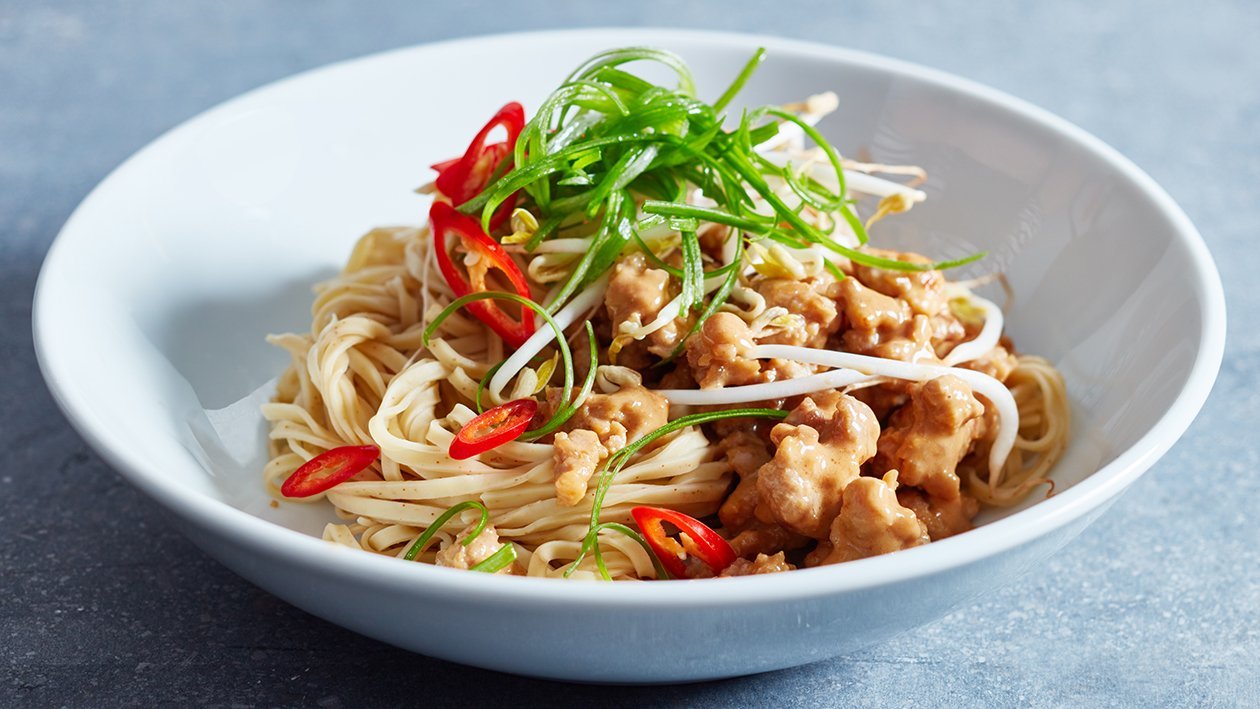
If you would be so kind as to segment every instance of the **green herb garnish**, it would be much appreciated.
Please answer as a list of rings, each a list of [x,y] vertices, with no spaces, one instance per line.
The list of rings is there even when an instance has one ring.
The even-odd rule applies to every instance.
[[[481,513],[480,520],[461,544],[468,546],[487,526],[489,519],[488,511],[484,505],[477,501],[465,501],[456,504],[443,513],[424,531],[408,549],[403,558],[409,561],[414,559],[423,552],[436,533],[458,514],[468,509],[479,509]]]
[[[580,234],[593,239],[546,308],[553,314],[573,296],[607,271],[629,244],[650,252],[637,234],[659,224],[651,214],[670,218],[682,235],[682,268],[669,267],[649,253],[657,267],[663,267],[680,282],[682,314],[704,306],[702,258],[694,228],[699,221],[726,225],[741,232],[738,238],[768,238],[798,248],[816,244],[860,264],[889,270],[918,271],[947,267],[970,261],[922,264],[880,257],[840,243],[831,237],[833,227],[810,224],[796,207],[789,206],[770,185],[771,178],[782,180],[806,205],[844,220],[862,245],[868,237],[846,194],[844,171],[839,153],[813,126],[792,113],[770,105],[741,113],[737,128],[724,128],[726,110],[766,56],[764,49],[757,50],[723,94],[712,105],[696,97],[694,81],[684,62],[671,52],[630,47],[600,54],[580,66],[540,107],[515,144],[514,168],[459,208],[467,213],[481,213],[484,226],[505,199],[522,189],[532,201],[541,226],[525,246],[530,251],[547,238]],[[781,124],[793,124],[821,149],[835,173],[836,189],[832,191],[811,177],[799,175],[790,164],[779,166],[756,151],[758,146],[777,134]],[[622,69],[629,62],[650,62],[667,67],[678,79],[674,87],[653,84]],[[686,203],[687,185],[698,187],[718,205],[710,208]],[[758,212],[751,191],[769,206],[773,213]],[[730,292],[715,293],[710,302],[720,306]],[[689,225],[676,221],[684,219],[697,220]]]

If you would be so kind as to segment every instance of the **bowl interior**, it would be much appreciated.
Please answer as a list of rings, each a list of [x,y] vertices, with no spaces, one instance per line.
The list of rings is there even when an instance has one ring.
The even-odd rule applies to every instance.
[[[45,370],[78,424],[133,464],[131,474],[211,498],[297,530],[316,534],[332,513],[326,506],[269,505],[259,472],[265,459],[265,428],[257,409],[288,356],[264,343],[265,334],[308,328],[312,284],[337,272],[358,235],[375,225],[420,223],[428,202],[411,190],[431,178],[427,165],[460,152],[474,129],[506,100],[520,99],[530,111],[574,66],[596,51],[625,42],[614,32],[587,32],[556,42],[504,37],[495,55],[522,58],[503,63],[472,42],[421,47],[327,68],[264,88],[219,107],[172,132],[121,167],[80,208],[58,239],[41,280],[37,310],[38,341]],[[1182,229],[1134,175],[1118,168],[1110,155],[1066,128],[968,85],[861,55],[835,51],[824,55],[782,42],[742,94],[746,104],[785,103],[828,89],[839,93],[842,107],[819,126],[845,153],[887,163],[915,163],[928,169],[928,201],[908,214],[883,221],[872,234],[877,243],[951,259],[984,249],[990,256],[955,276],[1005,272],[1015,293],[1008,311],[1008,332],[1022,351],[1044,355],[1063,369],[1074,406],[1075,443],[1054,473],[1060,491],[1070,489],[1136,443],[1174,405],[1201,353],[1211,298]],[[753,44],[728,38],[659,33],[651,43],[676,50],[691,64],[703,96],[716,97],[746,59]]]

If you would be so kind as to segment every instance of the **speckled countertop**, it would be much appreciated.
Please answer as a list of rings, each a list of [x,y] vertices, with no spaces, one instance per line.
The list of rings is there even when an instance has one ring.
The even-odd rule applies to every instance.
[[[0,705],[317,705],[643,703],[658,701],[686,705],[883,706],[1260,705],[1260,463],[1255,422],[1260,420],[1260,287],[1260,90],[1260,5],[1242,2],[884,3],[649,2],[597,3],[303,3],[131,2],[118,4],[0,0],[0,452]],[[1041,569],[903,640],[850,657],[766,675],[681,687],[617,689],[556,684],[470,669],[395,650],[300,612],[237,578],[181,538],[158,508],[125,483],[88,449],[55,408],[37,370],[30,334],[30,301],[42,256],[71,210],[110,169],[165,129],[241,91],[327,62],[435,39],[510,30],[590,25],[665,25],[773,33],[841,44],[933,66],[995,86],[1056,112],[1117,147],[1162,183],[1199,226],[1220,267],[1231,312],[1227,354],[1215,392],[1186,436],[1100,520]]]

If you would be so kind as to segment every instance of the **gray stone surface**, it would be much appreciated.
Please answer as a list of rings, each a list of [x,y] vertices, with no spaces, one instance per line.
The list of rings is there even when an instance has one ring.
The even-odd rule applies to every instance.
[[[1253,283],[1260,261],[1255,243],[1260,216],[1260,5],[1241,2],[885,3],[778,2],[310,3],[27,2],[0,1],[0,452],[0,705],[319,705],[622,703],[664,702],[693,705],[1239,705],[1260,705],[1260,524],[1255,515],[1260,486],[1254,423],[1260,419],[1260,291]],[[455,36],[546,27],[620,24],[688,26],[773,33],[841,44],[932,65],[998,87],[1059,113],[1116,146],[1164,184],[1200,227],[1221,268],[1231,311],[1227,358],[1214,394],[1184,439],[1102,519],[1043,568],[903,640],[855,656],[760,676],[681,687],[614,689],[548,683],[468,669],[395,650],[305,615],[232,575],[180,538],[157,508],[104,466],[57,413],[36,370],[29,325],[31,295],[42,256],[74,205],[116,164],[169,127],[239,92],[303,69],[392,47]]]

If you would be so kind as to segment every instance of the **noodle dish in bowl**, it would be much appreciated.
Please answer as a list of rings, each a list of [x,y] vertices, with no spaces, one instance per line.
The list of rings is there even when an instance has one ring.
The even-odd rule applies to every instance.
[[[503,35],[412,47],[318,69],[242,95],[175,128],[121,165],[83,201],[48,252],[32,307],[38,356],[52,393],[83,438],[208,554],[267,591],[324,619],[407,650],[505,672],[599,683],[688,681],[750,674],[835,657],[901,636],[1046,564],[1174,444],[1205,401],[1222,356],[1225,312],[1218,275],[1200,235],[1164,190],[1117,152],[1069,123],[997,91],[930,69],[840,48],[769,37],[626,28]]]
[[[1070,413],[1062,376],[1046,359],[1018,352],[1004,332],[1002,308],[970,289],[1002,274],[961,281],[947,275],[984,254],[947,262],[878,247],[879,224],[925,200],[921,166],[872,164],[846,158],[814,128],[841,100],[828,91],[789,105],[728,109],[767,56],[759,47],[713,103],[704,101],[683,58],[661,49],[627,48],[604,51],[583,62],[528,118],[520,103],[508,102],[475,131],[463,155],[435,164],[436,178],[419,190],[434,197],[423,225],[375,228],[359,239],[340,275],[318,285],[310,332],[270,338],[293,357],[264,413],[271,426],[271,457],[264,478],[280,499],[328,500],[343,520],[324,528],[326,541],[408,560],[491,573],[614,580],[683,579],[766,573],[839,563],[910,548],[966,532],[982,505],[1009,506],[1054,488],[1048,475],[1069,441]],[[658,85],[632,72],[643,63],[667,69],[671,80]]]

